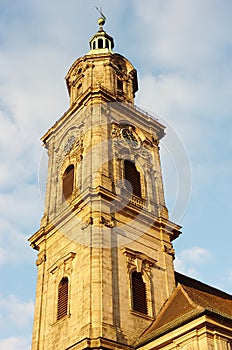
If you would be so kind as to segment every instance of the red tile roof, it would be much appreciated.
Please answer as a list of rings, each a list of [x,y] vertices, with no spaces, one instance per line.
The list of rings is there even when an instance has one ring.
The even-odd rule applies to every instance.
[[[156,319],[145,332],[141,336],[138,343],[141,344],[150,341],[167,332],[191,321],[204,314],[209,313],[216,315],[216,316],[226,318],[232,322],[232,295],[226,293],[203,283],[178,273],[175,274],[176,280],[176,287],[170,297],[163,306]]]
[[[221,315],[232,319],[232,295],[229,294],[215,288],[193,279],[183,275],[176,273],[176,279],[177,285],[180,284],[185,292],[186,292],[192,303],[199,307],[199,306],[204,309]]]

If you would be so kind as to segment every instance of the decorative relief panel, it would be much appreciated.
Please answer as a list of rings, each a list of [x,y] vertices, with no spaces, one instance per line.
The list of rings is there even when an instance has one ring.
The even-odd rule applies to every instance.
[[[136,269],[137,272],[146,272],[150,277],[151,272],[151,268],[155,265],[157,261],[153,258],[149,257],[143,253],[129,249],[130,248],[123,248],[123,253],[126,257],[127,263],[127,271],[129,275],[131,271]]]
[[[62,257],[53,264],[48,270],[55,278],[56,279],[54,280],[59,279],[65,275],[70,275],[72,271],[72,262],[76,255],[76,253],[71,252]]]
[[[38,257],[36,261],[36,266],[38,266],[42,264],[42,263],[46,261],[46,256],[45,252],[42,252],[38,254]]]
[[[69,137],[64,146],[64,154],[66,154],[70,152],[73,147],[73,146],[75,142],[75,136],[73,135]]]
[[[129,146],[129,147],[137,149],[140,148],[141,144],[141,140],[138,134],[136,133],[135,128],[135,127],[130,125],[124,124],[119,124],[113,123],[112,126],[112,130],[111,132],[112,138],[117,138],[117,141],[122,142],[123,142],[125,146]]]
[[[167,253],[169,255],[173,256],[174,259],[175,256],[175,251],[173,247],[172,246],[168,246],[164,244],[163,247],[163,252]]]
[[[98,228],[100,224],[108,228],[112,228],[115,226],[114,219],[109,215],[104,214],[100,212],[99,213],[95,213],[94,218],[91,216],[90,216],[84,220],[81,226],[81,229],[84,230],[90,225],[96,225]]]
[[[82,131],[84,124],[85,123],[80,123],[80,124],[67,130],[61,137],[55,150],[55,161],[59,168],[60,165],[64,160],[67,156],[72,156],[75,154],[77,158],[81,158],[82,157],[83,149],[83,142]]]
[[[119,124],[115,122],[112,122],[112,124],[111,135],[113,139],[117,139],[117,141],[122,142],[126,145],[129,145],[130,147],[135,149],[138,148],[142,149],[144,157],[148,157],[149,152],[146,150],[152,148],[155,146],[157,146],[158,142],[157,135],[153,135],[150,139],[143,134],[142,131],[131,125],[125,123]]]
[[[57,151],[56,158],[56,162],[58,166],[62,163],[67,156],[72,157],[72,158],[75,157],[77,161],[81,161],[83,152],[83,140],[81,139],[75,139],[75,137],[73,134],[62,146],[62,148]]]

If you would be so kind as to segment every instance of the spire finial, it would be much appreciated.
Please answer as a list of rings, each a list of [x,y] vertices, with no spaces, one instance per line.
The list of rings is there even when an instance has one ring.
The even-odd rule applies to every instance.
[[[99,17],[98,22],[100,28],[98,29],[102,30],[103,25],[105,24],[106,18],[102,11],[102,7],[100,7],[100,10],[97,6],[96,8],[100,15],[100,19]]]

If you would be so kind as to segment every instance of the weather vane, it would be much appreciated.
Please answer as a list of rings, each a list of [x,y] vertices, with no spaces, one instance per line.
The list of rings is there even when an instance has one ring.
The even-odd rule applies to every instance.
[[[100,10],[96,5],[96,8],[99,13],[104,20],[106,20],[106,18],[102,11],[102,7],[100,7]]]
[[[98,19],[98,23],[100,27],[100,30],[102,30],[102,26],[105,24],[106,18],[102,11],[102,7],[100,7],[100,10],[96,5],[96,8],[99,13],[101,17]]]

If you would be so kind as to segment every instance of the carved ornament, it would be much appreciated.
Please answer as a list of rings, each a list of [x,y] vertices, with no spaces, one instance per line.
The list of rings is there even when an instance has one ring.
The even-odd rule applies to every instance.
[[[173,256],[174,259],[175,256],[175,251],[173,247],[171,246],[163,245],[163,252],[167,253],[169,255]]]
[[[136,269],[137,272],[142,272],[140,273],[146,272],[149,276],[151,272],[151,267],[152,267],[156,264],[157,260],[154,259],[141,252],[132,250],[132,249],[127,248],[123,248],[123,253],[126,257],[127,261],[127,269],[128,275],[132,270]]]

